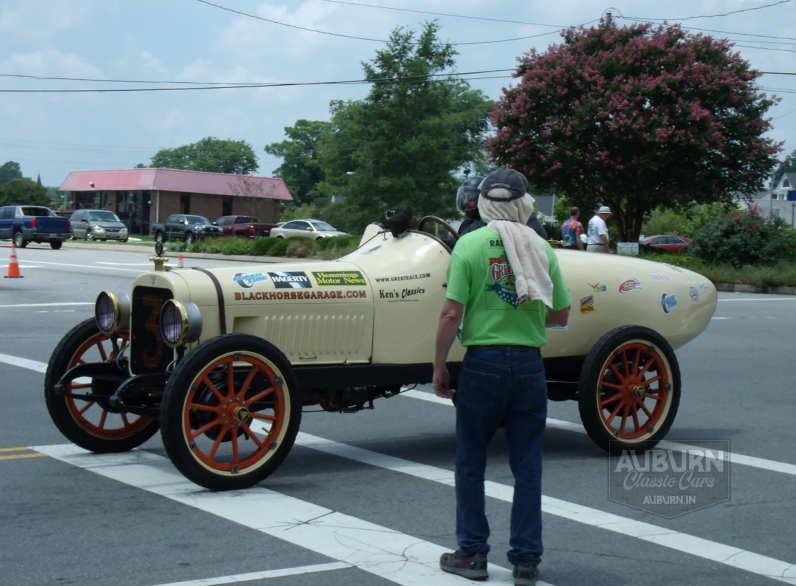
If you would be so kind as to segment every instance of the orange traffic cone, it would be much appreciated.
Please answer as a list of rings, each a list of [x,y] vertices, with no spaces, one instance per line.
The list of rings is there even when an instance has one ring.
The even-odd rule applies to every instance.
[[[15,246],[12,242],[11,247],[10,261],[8,269],[8,275],[4,278],[23,278],[20,272],[16,254],[15,250]]]

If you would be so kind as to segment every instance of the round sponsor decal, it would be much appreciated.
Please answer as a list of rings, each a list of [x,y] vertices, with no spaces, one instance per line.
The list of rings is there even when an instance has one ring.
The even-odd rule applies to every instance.
[[[237,273],[234,275],[232,280],[237,283],[241,287],[247,289],[252,288],[255,282],[264,281],[268,280],[268,276],[258,272],[259,273]]]
[[[641,282],[637,279],[633,278],[629,278],[622,282],[619,286],[618,291],[623,294],[635,290],[642,290]]]
[[[695,302],[699,301],[699,295],[697,289],[693,285],[689,285],[689,291],[691,299]]]

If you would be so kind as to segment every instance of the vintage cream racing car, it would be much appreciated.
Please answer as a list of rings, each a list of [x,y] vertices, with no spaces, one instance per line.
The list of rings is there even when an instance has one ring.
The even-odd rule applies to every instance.
[[[92,452],[120,452],[140,446],[160,429],[165,449],[175,466],[191,481],[213,490],[241,489],[262,481],[280,465],[294,444],[304,405],[318,405],[331,412],[353,412],[372,406],[373,399],[397,395],[404,386],[431,382],[436,327],[444,298],[450,251],[445,242],[420,228],[430,220],[449,227],[439,218],[426,217],[418,228],[397,235],[371,224],[356,251],[336,261],[289,263],[208,270],[201,268],[162,269],[163,258],[154,258],[157,270],[137,277],[130,296],[102,291],[96,300],[95,317],[76,326],[57,344],[44,377],[46,403],[54,423],[69,440]],[[549,343],[543,350],[551,400],[577,400],[583,425],[594,442],[605,449],[649,449],[664,437],[676,416],[681,392],[680,374],[674,351],[706,329],[718,301],[714,285],[702,275],[665,264],[626,257],[556,250],[573,301],[568,327],[549,330]],[[451,376],[456,379],[465,350],[456,342],[449,356]],[[497,287],[508,273],[506,264],[493,272]]]

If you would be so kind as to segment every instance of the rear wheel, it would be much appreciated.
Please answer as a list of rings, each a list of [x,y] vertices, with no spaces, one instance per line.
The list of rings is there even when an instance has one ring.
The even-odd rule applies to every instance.
[[[242,334],[229,334],[216,337],[201,344],[180,361],[168,381],[161,406],[162,439],[167,452],[174,465],[190,480],[211,490],[231,490],[247,488],[263,480],[278,468],[292,447],[300,425],[302,403],[297,379],[287,358],[275,347],[262,339]]]
[[[16,248],[26,248],[27,242],[24,238],[22,231],[16,231],[13,236],[13,242]]]
[[[50,241],[50,245],[52,249],[57,250],[61,248],[62,246],[62,241]]]
[[[46,404],[52,420],[65,437],[82,448],[99,453],[110,453],[127,451],[142,444],[153,436],[158,430],[158,423],[151,419],[122,412],[112,408],[103,401],[92,401],[64,396],[55,392],[54,387],[66,371],[79,364],[105,361],[113,357],[110,339],[99,331],[93,318],[89,318],[68,332],[55,349],[50,359],[45,376],[44,391]],[[67,386],[67,392],[81,395],[91,393],[108,394],[107,386],[88,377],[77,379]],[[126,332],[121,341],[120,351],[127,346]]]
[[[677,412],[681,392],[679,366],[673,351],[664,338],[652,330],[638,326],[624,326],[613,330],[601,338],[588,355],[581,372],[578,390],[578,401],[581,418],[587,433],[598,446],[613,453],[620,453],[624,450],[649,450],[661,441],[671,427]]]

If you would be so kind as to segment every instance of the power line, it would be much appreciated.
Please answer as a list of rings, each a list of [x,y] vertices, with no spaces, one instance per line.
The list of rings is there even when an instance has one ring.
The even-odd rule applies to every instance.
[[[791,2],[793,0],[781,0],[772,4],[733,11],[721,14],[709,15],[694,16],[678,18],[665,18],[667,19],[657,18],[641,19],[632,17],[628,17],[620,16],[628,20],[664,21],[681,21],[704,18],[711,18],[722,17],[745,12],[765,9]]]
[[[206,0],[195,0],[198,2],[223,10],[247,17],[278,25],[305,31],[357,40],[361,40],[374,42],[389,43],[388,40],[360,37],[308,28],[268,19],[212,3]],[[510,42],[529,39],[552,34],[556,34],[558,31],[551,32],[528,36],[488,41],[463,42],[459,43],[449,43],[454,46],[477,45]],[[597,20],[593,20],[578,26],[584,26]]]
[[[442,13],[385,6],[381,6],[351,2],[340,0],[321,0],[325,2],[378,9],[396,11],[424,14],[435,16],[439,16],[486,21],[515,24],[547,27],[561,29],[568,28],[569,25],[557,25],[510,20],[498,19],[486,17],[481,17],[446,13]]]
[[[516,71],[512,68],[459,73],[450,73],[374,79],[337,81],[303,82],[292,82],[232,85],[218,85],[194,87],[139,88],[102,89],[104,88],[83,89],[0,89],[1,93],[100,93],[107,92],[111,93],[130,92],[185,91],[257,88],[288,87],[328,85],[354,85],[384,83],[393,83],[403,81],[423,81],[430,78],[466,76]]]
[[[764,47],[761,47],[742,45],[737,44],[734,46],[738,47],[756,49],[761,50],[774,51],[785,52],[789,52],[796,53],[796,50],[790,49],[784,49]]]

